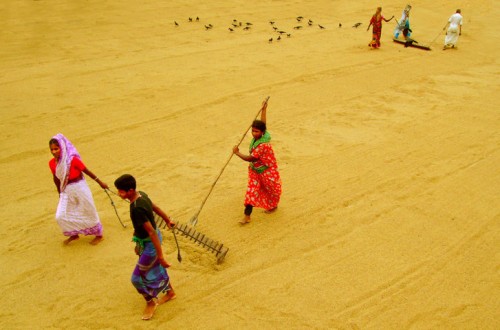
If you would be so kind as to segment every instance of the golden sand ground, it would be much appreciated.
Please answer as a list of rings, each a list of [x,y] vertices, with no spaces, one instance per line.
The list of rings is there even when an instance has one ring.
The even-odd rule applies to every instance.
[[[53,328],[154,328],[191,329],[257,328],[424,329],[499,329],[499,313],[500,125],[498,32],[494,26],[500,13],[494,1],[462,1],[450,4],[426,0],[414,2],[411,19],[415,39],[434,48],[429,52],[405,48],[391,41],[392,23],[384,24],[381,49],[372,52],[367,46],[371,35],[365,28],[376,7],[371,1],[210,1],[200,5],[197,1],[168,2],[152,1],[24,1],[8,0],[0,2],[0,108],[1,113],[0,172],[2,207],[0,329]],[[268,94],[270,98],[268,118],[285,188],[279,211],[269,216],[256,209],[251,226],[239,227],[246,180],[246,164],[233,158],[199,217],[197,229],[231,248],[224,264],[216,265],[214,256],[179,237],[184,262],[177,263],[174,239],[167,231],[163,246],[172,265],[170,272],[178,299],[160,306],[149,325],[140,320],[144,302],[128,281],[135,261],[130,228],[122,229],[106,196],[94,182],[90,183],[105,230],[106,241],[95,247],[88,244],[91,238],[83,238],[66,247],[54,219],[57,197],[47,164],[50,157],[47,140],[60,131],[74,142],[88,167],[110,186],[121,173],[135,174],[142,189],[179,222],[186,222],[195,213],[229,154]],[[438,33],[458,6],[464,14],[464,26],[457,50],[441,51],[444,36]],[[385,1],[382,14],[399,17],[405,2]],[[269,20],[292,35],[277,42]],[[253,23],[250,30],[228,30],[233,20]],[[315,23],[295,31],[299,14]],[[127,204],[116,200],[122,219],[127,219]],[[198,16],[201,22],[188,23],[188,18]]]

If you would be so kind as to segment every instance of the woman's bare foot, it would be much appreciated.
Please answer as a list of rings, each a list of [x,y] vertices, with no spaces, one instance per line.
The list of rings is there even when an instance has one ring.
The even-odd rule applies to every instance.
[[[267,210],[265,210],[264,213],[269,214],[274,213],[277,209],[277,207]]]
[[[250,223],[251,219],[250,216],[245,215],[243,219],[238,222],[243,225]]]
[[[79,235],[75,235],[71,236],[65,240],[64,239],[63,244],[68,245],[71,241],[78,240],[80,238]]]
[[[176,298],[176,296],[175,292],[171,289],[166,293],[160,296],[157,301],[158,305],[164,304],[165,303]]]
[[[142,320],[149,320],[152,318],[157,307],[157,303],[152,299],[146,303],[146,306],[143,313]]]
[[[97,236],[89,243],[92,245],[96,245],[100,243],[100,242],[104,240],[103,236]]]

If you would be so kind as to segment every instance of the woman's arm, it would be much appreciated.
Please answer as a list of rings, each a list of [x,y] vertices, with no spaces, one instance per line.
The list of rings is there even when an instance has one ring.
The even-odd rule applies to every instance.
[[[175,224],[165,212],[161,210],[158,206],[153,203],[152,206],[153,211],[163,219],[167,224],[169,228],[173,228],[175,225]]]
[[[56,186],[58,192],[60,195],[60,180],[54,175],[53,174],[53,179],[54,183]]]
[[[147,231],[150,238],[155,248],[157,253],[157,257],[163,267],[167,268],[171,266],[170,265],[164,258],[162,250],[160,241],[156,232],[152,225],[149,221],[148,221],[144,223],[143,228]]]
[[[86,168],[81,172],[83,172],[88,176],[94,180],[100,185],[102,189],[109,189],[109,186],[105,183],[103,182],[94,174],[87,168]]]
[[[387,22],[391,21],[394,17],[393,15],[391,18],[387,20],[387,19],[384,18],[385,21]]]
[[[243,160],[249,162],[253,162],[257,160],[258,159],[250,155],[245,155],[239,152],[239,150],[238,146],[234,146],[233,149],[233,153]]]
[[[371,16],[373,17],[371,18],[369,24],[367,28],[367,32],[368,31],[374,22],[375,20],[375,16]]]

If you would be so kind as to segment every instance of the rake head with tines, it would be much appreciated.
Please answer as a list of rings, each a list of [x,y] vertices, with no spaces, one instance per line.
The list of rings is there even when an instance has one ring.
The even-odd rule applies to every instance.
[[[189,238],[189,240],[194,242],[211,252],[214,253],[217,259],[217,263],[222,263],[229,249],[222,244],[217,241],[211,239],[205,235],[191,227],[186,224],[178,224],[171,230],[175,230],[185,237]],[[164,229],[167,228],[167,224],[161,219],[159,223],[159,227]]]

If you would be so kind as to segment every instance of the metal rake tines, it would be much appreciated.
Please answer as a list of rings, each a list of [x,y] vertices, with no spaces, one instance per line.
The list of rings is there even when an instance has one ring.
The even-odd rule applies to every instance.
[[[221,263],[225,257],[229,249],[222,244],[217,241],[211,239],[205,235],[191,227],[186,224],[179,224],[172,230],[177,230],[177,232],[190,239],[189,240],[215,254],[218,263]],[[159,216],[158,224],[159,228],[166,229],[167,225]]]
[[[173,229],[176,230],[186,237],[208,250],[216,255],[218,263],[221,263],[225,257],[229,249],[223,245],[223,244],[213,240],[208,237],[200,232],[191,227],[186,224],[180,224]]]

